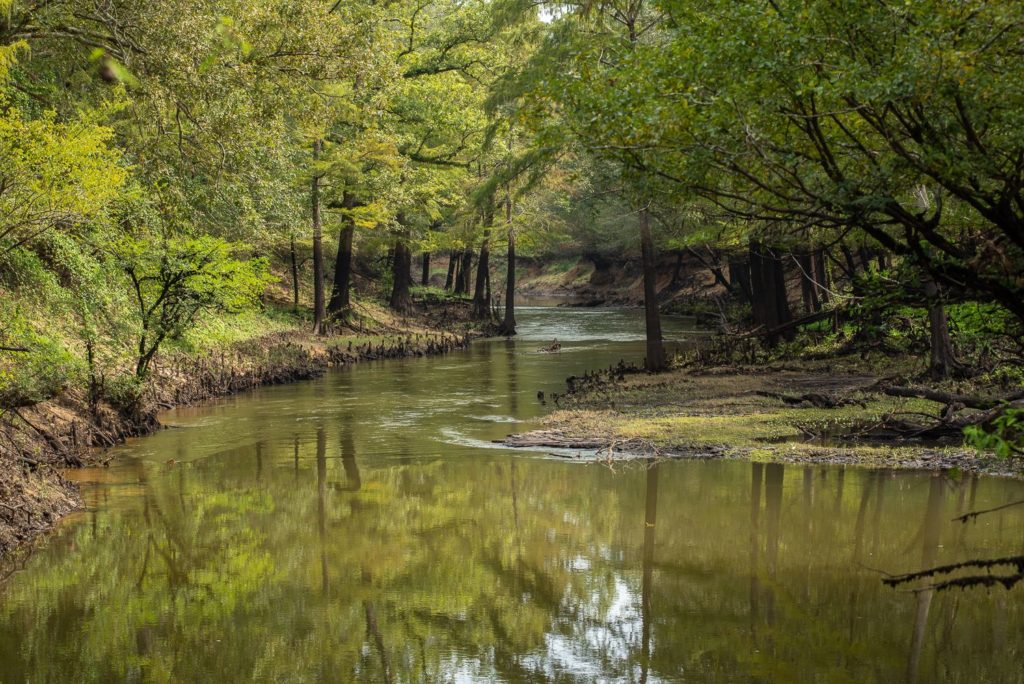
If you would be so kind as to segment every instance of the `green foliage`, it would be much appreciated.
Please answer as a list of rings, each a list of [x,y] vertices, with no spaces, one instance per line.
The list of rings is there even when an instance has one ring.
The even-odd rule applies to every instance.
[[[271,280],[264,258],[244,260],[235,258],[238,247],[222,239],[208,236],[164,238],[145,236],[138,238],[125,237],[115,247],[116,257],[129,279],[135,296],[137,321],[139,327],[136,375],[141,378],[145,377],[150,363],[165,339],[176,339],[192,328],[202,314],[213,312],[237,313],[253,306]]]
[[[4,169],[0,189],[0,252],[6,252],[33,241],[52,229],[68,232],[80,231],[85,223],[105,221],[105,213],[125,182],[126,172],[120,162],[120,153],[108,147],[113,131],[85,119],[61,123],[51,111],[36,120],[27,120],[18,109],[7,107],[0,114],[0,168]],[[0,108],[4,105],[0,94]]]
[[[970,426],[964,431],[968,442],[981,451],[991,451],[1001,458],[1024,456],[1024,409],[1016,408],[1009,408],[984,426]]]
[[[0,304],[0,350],[0,408],[27,406],[47,399],[58,394],[70,385],[84,378],[84,364],[53,338],[40,333],[19,307],[10,301],[5,301]]]
[[[126,415],[132,415],[140,408],[145,388],[144,382],[134,374],[128,373],[122,373],[109,378],[105,378],[100,389],[100,396],[105,400],[116,410]]]

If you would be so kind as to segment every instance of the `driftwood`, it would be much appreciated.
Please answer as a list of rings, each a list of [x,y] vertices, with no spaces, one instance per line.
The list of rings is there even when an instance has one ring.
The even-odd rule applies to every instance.
[[[498,443],[515,448],[534,448],[538,449],[549,448],[582,449],[593,450],[605,448],[609,445],[608,440],[589,438],[578,438],[570,436],[558,431],[537,431],[528,433],[512,435],[502,440],[497,440]]]

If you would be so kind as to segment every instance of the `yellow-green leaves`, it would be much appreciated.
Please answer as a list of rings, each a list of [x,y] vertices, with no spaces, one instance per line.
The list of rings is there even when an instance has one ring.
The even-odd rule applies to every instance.
[[[112,134],[109,128],[82,121],[58,122],[53,114],[29,121],[16,108],[9,108],[0,115],[0,167],[4,170],[0,190],[0,252],[25,244],[51,229],[74,230],[89,221],[103,221],[126,180],[127,172],[118,152],[109,146]]]

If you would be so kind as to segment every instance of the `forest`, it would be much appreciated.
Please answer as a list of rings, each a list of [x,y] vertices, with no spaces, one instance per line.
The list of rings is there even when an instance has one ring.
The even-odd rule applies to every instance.
[[[1024,484],[1024,2],[1005,0],[0,0],[0,681],[775,681],[1021,681],[1014,646],[1024,642]]]
[[[1024,442],[1024,4],[1014,0],[611,0],[549,3],[523,0],[0,0],[0,553],[20,545],[83,504],[63,469],[111,462],[105,449],[160,428],[159,412],[260,386],[321,377],[327,368],[371,360],[449,354],[481,338],[511,338],[523,329],[522,294],[567,296],[567,311],[629,305],[644,313],[622,330],[645,341],[637,355],[568,370],[568,392],[536,391],[548,421],[503,441],[511,447],[549,449],[583,445],[609,454],[693,452],[774,459],[782,442],[806,438],[791,459],[1019,475]],[[697,343],[679,343],[664,327],[681,317],[695,322]],[[545,330],[540,354],[572,351]]]

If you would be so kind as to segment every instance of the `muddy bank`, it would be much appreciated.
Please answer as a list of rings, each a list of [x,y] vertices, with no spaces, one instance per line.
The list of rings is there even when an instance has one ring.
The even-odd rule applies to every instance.
[[[569,458],[620,460],[658,457],[688,459],[748,459],[768,462],[845,465],[895,469],[957,470],[1021,477],[1024,473],[1024,463],[981,455],[958,439],[936,440],[879,437],[879,428],[905,416],[941,420],[943,405],[930,400],[890,396],[878,391],[880,378],[901,370],[899,360],[869,373],[855,360],[833,360],[828,363],[679,370],[656,376],[619,370],[569,380],[566,394],[546,398],[559,408],[544,420],[542,429],[510,436],[501,442],[509,447],[545,450]]]
[[[480,332],[468,330],[460,311],[449,308],[444,311],[433,311],[386,325],[339,330],[327,337],[315,337],[305,330],[281,332],[234,344],[225,349],[198,355],[170,353],[157,358],[140,396],[123,399],[114,388],[103,388],[103,399],[91,402],[85,389],[72,389],[49,401],[0,413],[0,557],[55,525],[62,517],[82,505],[76,486],[61,475],[62,468],[104,464],[110,456],[104,450],[130,437],[147,434],[161,427],[156,417],[161,410],[221,397],[259,387],[315,378],[331,368],[367,361],[437,355],[463,348]],[[455,332],[442,332],[430,326],[439,322]]]

